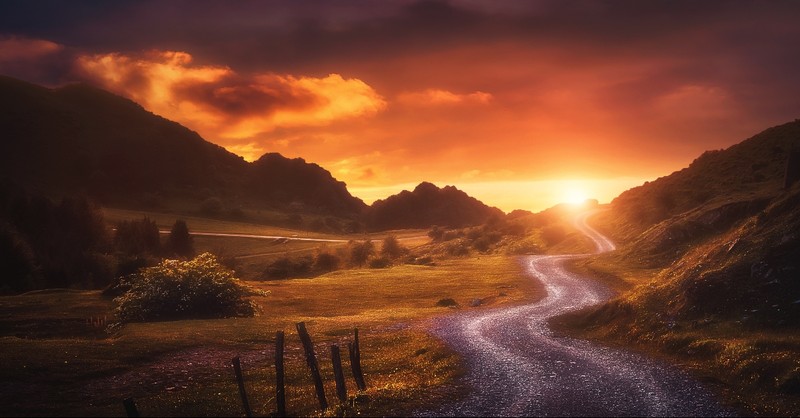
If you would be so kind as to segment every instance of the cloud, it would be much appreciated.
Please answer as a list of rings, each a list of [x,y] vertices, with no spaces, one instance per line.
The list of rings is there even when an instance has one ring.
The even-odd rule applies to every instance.
[[[199,131],[213,140],[233,139],[240,140],[283,127],[318,126],[344,119],[375,114],[385,108],[386,102],[374,89],[361,80],[353,78],[347,79],[336,73],[322,77],[298,76],[286,74],[262,73],[243,75],[226,66],[193,64],[193,57],[187,52],[155,50],[135,56],[118,53],[83,55],[77,58],[76,65],[81,76],[117,93],[127,96],[155,113],[177,121]],[[239,149],[256,149],[252,145],[245,147],[237,145]]]
[[[400,93],[396,100],[400,103],[408,105],[421,106],[452,105],[461,104],[488,104],[492,99],[492,94],[480,91],[476,91],[471,93],[461,94],[454,93],[443,89],[427,89],[423,91]]]
[[[38,60],[45,56],[53,54],[63,50],[63,46],[51,41],[39,39],[31,39],[19,37],[7,37],[5,38],[0,38],[0,63],[34,60]]]

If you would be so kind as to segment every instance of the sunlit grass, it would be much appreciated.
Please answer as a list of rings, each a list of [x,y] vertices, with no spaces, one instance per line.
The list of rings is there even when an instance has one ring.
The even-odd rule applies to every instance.
[[[275,412],[273,352],[275,331],[286,331],[287,402],[290,414],[320,414],[294,323],[305,321],[314,341],[330,404],[335,406],[327,414],[403,415],[454,390],[445,384],[459,374],[458,358],[439,341],[425,333],[425,320],[460,310],[479,309],[536,299],[542,292],[536,283],[524,277],[515,259],[497,256],[444,261],[435,266],[399,266],[387,269],[338,271],[313,279],[299,279],[251,284],[270,293],[255,298],[261,309],[258,317],[129,324],[110,337],[98,340],[87,325],[50,338],[40,333],[36,339],[27,338],[28,327],[18,321],[82,322],[84,316],[108,314],[113,305],[96,292],[59,292],[0,298],[0,322],[4,336],[0,337],[1,371],[6,378],[0,397],[7,413],[42,415],[123,415],[121,399],[134,396],[142,415],[243,415],[230,363],[232,356],[241,354],[251,405],[257,415]],[[358,396],[348,370],[347,382],[352,404],[336,407],[329,347],[333,343],[343,347],[343,366],[348,367],[346,345],[356,327],[360,330],[363,366],[369,388]],[[444,298],[455,298],[460,308],[436,307],[436,302]],[[482,301],[482,307],[468,307],[475,298]]]

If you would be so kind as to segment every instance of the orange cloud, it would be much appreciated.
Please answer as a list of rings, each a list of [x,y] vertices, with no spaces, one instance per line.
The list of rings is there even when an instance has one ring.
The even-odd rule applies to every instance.
[[[252,137],[282,128],[326,125],[334,121],[377,113],[386,107],[386,102],[374,89],[359,79],[346,79],[337,73],[322,77],[312,77],[263,73],[247,76],[239,74],[227,66],[194,65],[190,54],[176,51],[152,51],[137,57],[117,53],[79,56],[77,66],[83,75],[110,90],[129,97],[155,113],[177,121],[193,129],[250,159],[256,159],[265,151]]]
[[[461,104],[488,104],[492,99],[492,94],[480,91],[464,94],[459,94],[440,89],[428,89],[423,91],[402,93],[396,98],[399,103],[416,106],[446,105]]]

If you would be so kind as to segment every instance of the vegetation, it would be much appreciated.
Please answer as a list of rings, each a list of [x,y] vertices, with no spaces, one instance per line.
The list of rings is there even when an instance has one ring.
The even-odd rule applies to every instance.
[[[314,341],[329,401],[333,401],[333,378],[328,345],[346,346],[354,327],[360,328],[362,359],[368,390],[358,394],[348,375],[349,407],[337,412],[333,407],[327,414],[360,415],[365,416],[408,415],[420,407],[432,406],[458,395],[461,389],[450,384],[461,371],[457,356],[436,339],[427,335],[417,324],[453,309],[435,306],[440,299],[452,298],[464,309],[484,309],[532,300],[544,294],[537,284],[524,278],[516,261],[502,256],[439,262],[436,267],[404,265],[378,270],[339,270],[311,280],[302,279],[252,283],[252,287],[264,291],[250,299],[260,306],[260,316],[240,318],[129,323],[109,335],[87,322],[88,317],[112,316],[113,304],[95,292],[68,291],[0,297],[0,359],[0,371],[11,384],[0,393],[0,401],[10,413],[22,415],[71,415],[104,416],[124,414],[119,398],[133,395],[142,415],[232,416],[241,414],[241,403],[230,367],[230,358],[241,355],[250,402],[256,415],[267,415],[275,411],[273,352],[275,330],[286,330],[286,372],[288,413],[305,416],[317,414],[314,390],[293,324],[305,320]],[[482,299],[482,307],[470,308],[470,300]]]
[[[58,205],[43,197],[31,195],[6,183],[0,187],[0,244],[4,250],[0,254],[0,267],[3,271],[0,292],[17,292],[48,287],[98,287],[109,283],[115,272],[114,261],[108,255],[111,250],[112,242],[99,208],[85,197],[64,197]]]
[[[800,323],[800,285],[795,274],[800,268],[800,211],[800,185],[784,188],[784,171],[790,150],[800,146],[800,120],[768,130],[726,150],[705,153],[687,168],[625,193],[612,203],[611,210],[597,217],[603,228],[623,244],[615,253],[597,257],[578,266],[623,292],[619,297],[605,305],[560,319],[563,329],[571,334],[629,346],[671,357],[688,365],[702,375],[721,383],[733,393],[738,405],[750,413],[776,415],[796,415],[800,408],[800,339],[796,338]]]
[[[193,239],[189,232],[188,226],[183,219],[176,220],[171,229],[168,237],[167,246],[169,253],[178,257],[189,258],[193,257],[195,253]]]
[[[166,259],[156,266],[146,268],[124,279],[119,285],[128,290],[114,301],[119,305],[116,310],[117,319],[123,323],[132,322],[201,318],[221,318],[239,316],[254,316],[256,307],[246,298],[253,293],[233,276],[233,272],[220,265],[214,256],[208,253],[204,253],[188,261]]]

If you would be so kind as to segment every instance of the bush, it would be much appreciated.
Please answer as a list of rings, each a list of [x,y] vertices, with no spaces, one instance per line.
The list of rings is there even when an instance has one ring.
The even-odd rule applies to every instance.
[[[125,279],[130,289],[115,300],[118,304],[116,311],[117,316],[121,323],[198,318],[219,318],[239,316],[252,316],[256,313],[254,304],[245,298],[254,293],[233,276],[233,272],[220,265],[214,256],[209,253],[204,253],[189,261],[165,260],[156,266],[143,269]]]
[[[385,238],[382,243],[381,254],[384,257],[390,259],[396,259],[409,251],[406,248],[400,244],[398,239],[394,235],[390,235]]]
[[[315,258],[313,270],[320,272],[328,272],[333,271],[338,269],[340,264],[340,260],[338,256],[327,252],[320,252]]]
[[[367,261],[375,252],[373,243],[369,240],[361,242],[351,241],[348,244],[350,248],[350,262],[352,266],[362,267]]]
[[[380,256],[382,257],[376,257],[371,259],[368,264],[370,268],[376,269],[379,268],[386,268],[390,267],[392,263],[390,258],[389,258],[385,256]]]
[[[311,272],[313,260],[310,256],[293,259],[284,256],[271,263],[265,270],[262,277],[267,280],[272,279],[284,279],[292,277],[301,277],[308,276]]]

